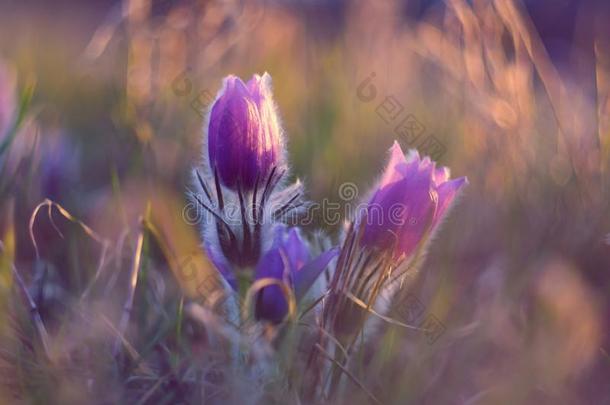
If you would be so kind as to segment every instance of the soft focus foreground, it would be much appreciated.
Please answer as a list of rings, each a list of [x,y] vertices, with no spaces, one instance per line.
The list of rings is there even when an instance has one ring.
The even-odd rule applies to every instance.
[[[608,322],[610,311],[610,179],[610,9],[600,1],[329,1],[139,1],[59,2],[51,9],[41,1],[19,6],[10,1],[0,5],[0,240],[0,402],[55,403],[303,403],[331,401],[335,403],[610,403],[610,344]],[[193,187],[191,169],[202,161],[202,129],[210,106],[228,73],[245,79],[267,70],[273,78],[273,95],[281,113],[292,182],[298,177],[306,186],[309,200],[321,203],[306,229],[324,228],[331,240],[312,234],[323,252],[350,233],[343,226],[379,179],[394,138],[404,150],[416,148],[470,183],[422,258],[407,271],[398,294],[369,317],[365,341],[329,321],[322,330],[315,318],[327,319],[326,313],[301,306],[281,328],[256,321],[237,328],[212,309],[223,297],[214,296],[221,279],[202,246],[198,225],[207,216],[186,194]],[[357,295],[341,312],[344,318],[358,323]],[[260,308],[258,316],[280,319]],[[238,310],[257,312],[245,302]],[[288,313],[289,301],[276,293]],[[349,363],[342,348],[349,345]]]

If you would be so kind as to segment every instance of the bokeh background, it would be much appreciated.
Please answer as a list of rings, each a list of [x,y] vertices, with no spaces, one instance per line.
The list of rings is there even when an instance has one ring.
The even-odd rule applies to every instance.
[[[492,403],[610,403],[610,179],[610,5],[607,1],[545,0],[446,0],[354,0],[240,0],[4,1],[0,5],[0,133],[11,140],[2,156],[1,216],[3,248],[3,292],[13,283],[8,263],[14,262],[28,281],[47,276],[55,287],[36,292],[43,316],[52,331],[54,318],[61,318],[64,293],[83,290],[97,267],[101,246],[80,227],[56,212],[53,223],[42,209],[33,225],[40,250],[37,255],[30,238],[32,210],[47,197],[56,202],[106,240],[129,243],[139,219],[152,209],[174,249],[197,249],[197,230],[181,218],[192,167],[200,162],[204,115],[224,76],[232,72],[247,80],[253,73],[270,72],[286,135],[293,174],[305,183],[311,200],[347,203],[337,192],[344,182],[355,183],[361,198],[382,170],[387,150],[396,138],[403,148],[427,148],[421,141],[433,135],[443,152],[435,157],[456,176],[468,176],[470,183],[430,250],[411,291],[446,328],[441,337],[430,344],[416,332],[387,327],[378,344],[383,357],[361,373],[363,382],[385,403],[483,404]],[[14,363],[6,362],[1,371],[16,381],[5,392],[24,392],[39,380],[15,378]],[[315,224],[336,239],[340,227],[318,218]],[[11,135],[10,126],[21,105],[28,105],[19,129]],[[418,124],[416,133],[395,130],[407,115]],[[59,391],[72,399],[83,393],[67,383]],[[128,268],[131,254],[119,255],[112,262]]]

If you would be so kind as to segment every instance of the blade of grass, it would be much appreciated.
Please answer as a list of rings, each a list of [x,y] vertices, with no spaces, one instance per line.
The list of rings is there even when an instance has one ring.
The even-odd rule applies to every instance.
[[[108,242],[84,223],[72,215],[61,205],[49,199],[45,199],[35,207],[29,221],[29,232],[32,243],[35,250],[36,258],[40,259],[39,249],[34,234],[34,226],[37,215],[39,211],[42,207],[48,207],[48,215],[53,226],[59,234],[63,237],[62,233],[59,230],[53,220],[51,214],[51,209],[54,207],[68,220],[79,225],[87,235],[99,243],[103,245]]]
[[[43,348],[47,358],[50,358],[50,353],[49,336],[45,326],[40,315],[38,308],[34,300],[30,294],[25,283],[15,265],[11,264],[13,274],[24,295],[26,298],[33,321],[37,330],[42,343]]]
[[[127,300],[124,305],[122,317],[121,317],[118,330],[121,336],[123,336],[127,328],[133,307],[133,303],[136,289],[141,259],[142,249],[144,241],[144,232],[142,226],[138,235],[130,276],[130,281]],[[121,339],[117,338],[114,345],[113,353],[116,357],[118,355],[121,347]],[[142,222],[143,218],[140,218],[140,222]]]
[[[361,382],[342,365],[329,354],[318,344],[316,344],[315,347],[320,353],[323,357],[330,361],[337,367],[357,386],[375,403],[380,405],[382,403],[364,386],[365,385]]]
[[[16,137],[23,122],[28,110],[33,96],[35,85],[31,83],[26,86],[20,97],[19,108],[17,118],[6,136],[4,136],[4,140],[0,145],[0,157],[6,152]]]

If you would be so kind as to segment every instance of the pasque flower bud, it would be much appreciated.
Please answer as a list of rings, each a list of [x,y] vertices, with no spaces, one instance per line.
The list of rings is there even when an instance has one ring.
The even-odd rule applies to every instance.
[[[283,165],[283,143],[281,130],[271,90],[271,77],[266,73],[261,76],[255,75],[246,84],[238,77],[231,75],[224,78],[224,85],[212,107],[208,125],[208,157],[211,170],[217,172],[222,184],[231,189],[240,188],[244,191],[253,190],[258,179],[266,179],[273,167]]]
[[[234,75],[227,76],[211,109],[207,123],[207,132],[204,138],[204,149],[208,152],[202,171],[194,170],[194,182],[198,192],[190,193],[203,212],[201,228],[207,252],[232,287],[237,288],[239,278],[246,284],[251,281],[254,269],[262,255],[273,244],[275,224],[286,222],[305,210],[306,204],[303,200],[303,191],[300,181],[288,185],[289,168],[285,157],[283,136],[271,90],[271,77],[266,72],[262,76],[256,74],[246,83]]]

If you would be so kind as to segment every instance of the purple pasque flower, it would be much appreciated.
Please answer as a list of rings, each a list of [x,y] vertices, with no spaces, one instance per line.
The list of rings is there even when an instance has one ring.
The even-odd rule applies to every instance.
[[[199,192],[191,192],[191,196],[203,211],[202,232],[208,253],[218,263],[223,262],[223,274],[232,286],[236,286],[236,273],[248,273],[256,266],[263,252],[269,249],[273,241],[273,229],[277,223],[286,222],[303,212],[306,206],[303,196],[302,186],[298,180],[292,184],[287,184],[289,169],[285,156],[283,136],[271,91],[271,77],[266,73],[261,76],[256,74],[246,83],[234,75],[227,76],[209,115],[206,146],[208,158],[202,171],[194,170],[194,183]]]
[[[379,314],[387,312],[389,300],[400,285],[399,281],[410,268],[411,258],[417,257],[417,252],[436,229],[446,215],[458,192],[467,181],[465,177],[450,180],[449,168],[439,168],[428,158],[421,159],[418,153],[413,150],[406,157],[396,141],[390,151],[390,158],[381,178],[374,188],[368,201],[349,226],[343,238],[343,244],[324,305],[322,323],[327,330],[333,330],[336,337],[345,338],[347,342],[367,325],[369,309]]]
[[[265,181],[274,167],[283,166],[283,137],[271,89],[271,77],[266,72],[261,76],[255,74],[246,84],[236,76],[230,75],[225,78],[223,87],[213,104],[209,118],[207,140],[208,156],[211,173],[216,173],[224,186],[234,190],[252,191],[258,181]]]
[[[312,260],[309,245],[302,237],[298,228],[289,229],[283,225],[278,225],[275,230],[275,239],[273,245],[262,257],[256,267],[255,274],[255,280],[270,279],[279,280],[292,290],[297,301],[303,297],[329,263],[338,253],[337,249],[331,249],[321,254]],[[288,313],[288,302],[286,294],[278,284],[264,286],[256,295],[255,302],[255,317],[259,320],[264,320],[274,323],[280,323]]]
[[[450,170],[445,167],[436,168],[435,163],[427,157],[421,159],[417,151],[411,150],[406,158],[398,143],[396,141],[390,150],[390,159],[379,182],[360,219],[364,228],[361,241],[362,245],[378,250],[391,252],[395,260],[411,255],[426,236],[433,232],[444,217],[458,192],[467,181],[465,177],[450,180]]]

